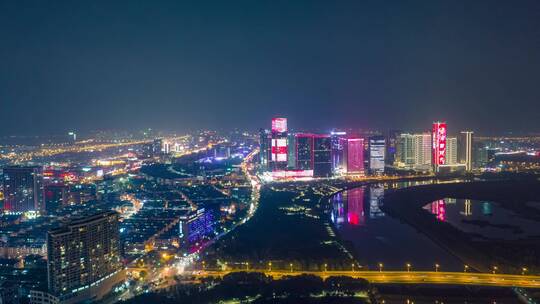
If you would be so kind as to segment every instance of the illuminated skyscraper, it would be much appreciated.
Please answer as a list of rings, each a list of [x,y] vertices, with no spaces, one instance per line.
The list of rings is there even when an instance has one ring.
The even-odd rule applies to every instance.
[[[403,168],[411,167],[415,164],[414,153],[414,137],[412,134],[404,133],[399,135],[396,139],[396,150],[395,157],[393,165],[397,167],[405,167]]]
[[[43,171],[41,166],[11,166],[3,169],[4,208],[4,210],[16,212],[35,211],[44,211],[45,207],[44,202]]]
[[[270,145],[271,140],[270,133],[269,131],[264,129],[260,129],[259,132],[259,140],[260,150],[259,155],[260,165],[260,169],[263,173],[269,170]]]
[[[431,144],[432,139],[430,133],[410,134],[405,133],[398,136],[396,148],[396,159],[394,165],[399,168],[419,170],[429,170],[431,166],[432,147]]]
[[[372,174],[383,174],[385,167],[385,159],[386,147],[385,138],[382,136],[374,136],[369,138],[369,169]]]
[[[429,166],[432,161],[431,148],[431,135],[428,133],[421,134],[414,134],[415,160],[415,166],[421,168],[425,166]]]
[[[314,139],[313,134],[309,134],[298,133],[296,136],[296,169],[301,170],[313,170],[314,166],[313,165],[313,159]]]
[[[385,157],[386,159],[386,163],[390,165],[393,165],[396,160],[397,147],[398,143],[398,139],[399,135],[403,133],[399,130],[390,130],[388,134],[386,143],[387,145],[387,149]]]
[[[288,143],[288,162],[287,169],[290,170],[296,170],[297,161],[296,158],[296,135],[294,134],[288,134],[288,139],[287,137]]]
[[[331,147],[331,139],[329,135],[314,135],[313,156],[313,171],[314,177],[327,177],[331,176],[332,172]]]
[[[467,173],[468,172],[472,171],[473,167],[473,131],[462,131],[460,135],[460,139],[458,143],[458,147],[459,163],[465,164]]]
[[[458,164],[458,154],[457,156],[458,150],[458,141],[456,137],[449,137],[447,138],[446,151],[446,157],[445,164],[448,165],[454,165]]]
[[[347,141],[346,156],[347,170],[347,174],[364,174],[364,138],[348,138]]]
[[[346,136],[346,132],[339,131],[331,132],[332,150],[332,171],[335,173],[341,173],[345,171],[346,164],[345,159]]]
[[[438,166],[446,164],[447,137],[447,126],[446,122],[434,122],[432,129],[432,162],[434,166],[435,171],[438,171]]]
[[[287,139],[287,118],[272,118],[271,143],[271,148],[269,164],[272,171],[283,171],[287,169],[288,162],[287,161],[288,148]]]

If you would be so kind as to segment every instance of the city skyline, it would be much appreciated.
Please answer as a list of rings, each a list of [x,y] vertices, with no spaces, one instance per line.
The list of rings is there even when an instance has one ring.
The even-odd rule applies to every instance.
[[[471,129],[484,134],[540,132],[537,122],[540,94],[536,84],[540,67],[538,35],[540,4],[536,1],[523,1],[518,5],[504,1],[474,2],[467,1],[419,3],[334,3],[310,1],[290,3],[214,3],[210,5],[163,2],[158,6],[148,3],[99,2],[83,3],[4,2],[0,4],[0,34],[4,39],[0,60],[0,80],[4,85],[0,95],[3,116],[0,122],[0,135],[61,134],[69,130],[83,131],[109,129],[127,130],[148,128],[184,131],[198,129],[255,129],[272,117],[285,116],[306,129],[325,128],[419,129],[429,121],[447,120],[460,129]]]
[[[540,303],[540,66],[540,0],[374,1],[324,0],[270,1],[74,1],[0,0],[0,304],[44,304],[307,303],[395,304],[414,303]]]

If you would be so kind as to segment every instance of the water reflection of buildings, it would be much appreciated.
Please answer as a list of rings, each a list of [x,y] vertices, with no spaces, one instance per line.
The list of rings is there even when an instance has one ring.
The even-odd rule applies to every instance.
[[[465,216],[471,216],[472,214],[471,204],[471,200],[469,199],[465,199],[464,204],[464,211],[461,213]]]
[[[380,206],[382,204],[382,200],[384,193],[384,186],[379,184],[377,185],[371,185],[370,188],[370,196],[369,200],[370,202],[370,206],[369,215],[371,219],[380,218],[380,217],[384,217],[385,214],[381,211]]]
[[[354,225],[365,225],[364,202],[364,190],[363,186],[358,188],[352,189],[347,191],[347,220],[349,224]]]
[[[369,199],[369,218],[372,219],[383,218],[385,215],[380,208],[384,194],[385,188],[383,184],[375,184],[370,186],[369,189],[362,187],[356,188],[341,192],[333,196],[332,201],[332,207],[331,218],[332,222],[338,226],[345,224],[348,224],[354,226],[365,226],[366,224],[368,214],[366,214],[366,210],[367,206],[364,205],[365,200]],[[369,197],[368,199],[366,191],[369,190]]]
[[[335,195],[332,199],[332,207],[331,220],[338,226],[339,226],[345,223],[356,226],[361,226],[365,225],[365,216],[364,207],[365,191],[363,187],[360,187],[342,192]]]
[[[439,221],[446,221],[446,205],[445,200],[441,199],[442,200],[438,200],[431,203],[431,213],[434,214]]]
[[[340,192],[333,196],[332,199],[332,208],[331,219],[333,223],[339,226],[345,222],[345,215],[344,198],[346,191],[342,192]]]
[[[438,220],[443,221],[447,220],[447,214],[448,208],[455,210],[455,208],[459,208],[459,215],[466,217],[473,217],[473,201],[469,199],[458,200],[454,198],[446,198],[444,199],[435,201],[425,207],[429,211],[434,215],[435,215]],[[492,204],[489,202],[481,202],[481,206],[477,207],[477,212],[481,213],[482,216],[492,216],[493,212],[492,208]],[[455,207],[448,207],[451,205],[455,205]],[[464,204],[461,207],[461,201]]]
[[[491,216],[493,212],[492,210],[492,206],[490,202],[483,202],[482,205],[482,212],[484,216]]]

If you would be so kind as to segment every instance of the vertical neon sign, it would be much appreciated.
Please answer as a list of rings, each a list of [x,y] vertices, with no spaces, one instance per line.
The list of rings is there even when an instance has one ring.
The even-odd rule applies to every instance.
[[[444,165],[446,161],[447,129],[447,124],[444,122],[437,122],[433,124],[433,161],[435,165]]]

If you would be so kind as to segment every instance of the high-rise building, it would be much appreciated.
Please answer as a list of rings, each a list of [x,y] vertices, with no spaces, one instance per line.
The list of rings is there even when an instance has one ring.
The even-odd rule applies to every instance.
[[[272,118],[271,143],[271,150],[269,162],[272,171],[283,171],[287,169],[288,162],[287,161],[288,148],[287,139],[287,118]]]
[[[332,162],[331,155],[332,157],[331,141],[331,137],[328,135],[314,135],[313,156],[313,173],[314,177],[327,177],[331,176],[332,172]]]
[[[369,169],[372,174],[384,174],[385,164],[386,142],[384,136],[374,136],[369,138]]]
[[[269,131],[264,129],[260,129],[259,134],[259,140],[260,150],[259,154],[260,164],[260,170],[263,172],[269,171],[270,146],[271,140],[271,135]]]
[[[414,155],[414,136],[411,134],[405,133],[399,135],[396,139],[396,150],[395,157],[393,165],[396,167],[411,167],[415,164]]]
[[[296,164],[297,166],[296,151],[296,135],[291,133],[292,134],[288,134],[288,157],[287,155],[288,160],[288,164],[287,169],[290,170],[295,170],[297,169]]]
[[[343,173],[345,172],[346,164],[345,158],[346,138],[347,133],[342,131],[335,131],[331,133],[332,149],[332,171],[336,174]]]
[[[347,174],[353,174],[355,175],[364,173],[364,139],[362,138],[353,137],[347,139],[346,155],[346,162],[347,166],[346,170]]]
[[[488,150],[488,149],[489,148],[484,145],[479,143],[475,143],[474,153],[473,158],[473,163],[475,168],[485,168],[489,161]]]
[[[314,170],[313,162],[313,158],[314,140],[313,134],[309,134],[297,133],[296,136],[296,169],[301,170]]]
[[[419,169],[428,166],[432,163],[431,146],[431,135],[428,133],[421,134],[414,134],[414,151],[415,149],[414,156],[415,164]]]
[[[45,209],[43,197],[44,196],[43,179],[43,171],[41,166],[11,166],[3,169],[4,208],[4,210],[16,212],[37,211],[44,211]]]
[[[405,133],[398,136],[396,147],[396,158],[394,164],[396,167],[401,168],[419,170],[429,170],[431,166],[431,158],[432,152],[431,139],[431,134],[428,133],[412,134]]]
[[[467,173],[473,170],[473,131],[462,131],[460,135],[460,139],[458,143],[458,147],[459,163],[465,164]]]
[[[387,148],[386,159],[386,163],[393,166],[396,160],[397,147],[398,143],[398,138],[403,132],[399,130],[390,130],[387,137]]]
[[[447,137],[445,166],[446,165],[454,165],[458,164],[458,141],[456,137]]]
[[[107,211],[90,216],[74,220],[63,226],[49,231],[47,235],[48,279],[48,287],[49,293],[58,299],[58,303],[66,304],[98,300],[111,291],[113,286],[124,281],[125,277],[121,260],[118,220],[118,213],[111,211]]]

